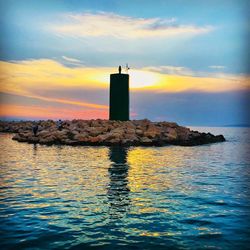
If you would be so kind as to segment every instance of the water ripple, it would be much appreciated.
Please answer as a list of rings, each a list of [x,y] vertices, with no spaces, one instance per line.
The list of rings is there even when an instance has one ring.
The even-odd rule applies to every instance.
[[[124,148],[93,147],[45,146],[19,143],[11,140],[11,135],[0,134],[1,167],[0,172],[0,222],[1,228],[0,249],[86,249],[90,248],[103,249],[207,249],[246,249],[250,245],[248,220],[250,221],[249,204],[248,200],[250,192],[249,182],[250,170],[248,150],[250,141],[246,140],[246,131],[239,133],[239,129],[208,129],[212,132],[225,135],[227,142],[197,147],[185,147],[171,146],[159,148],[137,147]]]

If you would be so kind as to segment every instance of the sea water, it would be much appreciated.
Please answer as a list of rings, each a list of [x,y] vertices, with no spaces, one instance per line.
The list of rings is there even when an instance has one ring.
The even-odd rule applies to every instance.
[[[223,134],[227,141],[225,142],[193,147],[169,146],[161,147],[137,147],[121,148],[117,147],[61,146],[47,146],[22,143],[11,140],[13,134],[0,134],[0,249],[166,249],[246,249],[250,244],[250,206],[249,202],[250,182],[250,147],[249,128],[203,128],[192,129],[219,134]]]

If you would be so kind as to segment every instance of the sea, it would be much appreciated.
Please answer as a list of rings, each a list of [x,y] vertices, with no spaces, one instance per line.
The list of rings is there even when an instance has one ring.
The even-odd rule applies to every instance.
[[[14,134],[0,133],[0,249],[135,249],[250,249],[250,128],[202,127],[191,127],[195,130],[225,135],[226,142],[191,147],[175,146],[153,147],[130,147],[50,146],[20,143],[11,139]]]

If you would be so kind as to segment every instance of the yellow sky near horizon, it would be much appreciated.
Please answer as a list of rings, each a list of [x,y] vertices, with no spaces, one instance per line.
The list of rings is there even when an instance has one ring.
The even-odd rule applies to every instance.
[[[84,100],[79,100],[71,94],[61,98],[51,95],[50,93],[57,90],[64,91],[70,90],[83,91],[87,89],[92,90],[109,89],[109,77],[110,73],[116,73],[118,69],[109,67],[87,67],[82,65],[78,65],[74,67],[68,67],[54,60],[48,59],[40,59],[36,60],[14,61],[10,62],[0,61],[1,76],[0,83],[1,83],[0,92],[15,95],[34,98],[42,101],[59,103],[84,108],[87,110],[92,110],[94,114],[104,117],[107,116],[108,106],[95,99],[91,102]],[[130,87],[131,91],[137,91],[154,93],[172,93],[192,91],[195,92],[211,92],[215,93],[220,92],[244,90],[250,89],[249,81],[249,77],[237,75],[215,74],[207,74],[206,76],[169,74],[165,72],[156,72],[149,69],[141,68],[143,69],[133,69],[129,71],[130,77]],[[28,113],[23,109],[22,105],[3,104],[6,106],[0,108],[0,116],[5,116],[9,114],[13,116],[22,116],[22,115],[34,117],[34,113],[41,113],[46,116],[46,112],[43,107],[33,106]],[[47,118],[55,117],[55,114],[63,112],[57,109],[47,109]],[[73,110],[70,114],[65,111],[65,117],[79,116]]]

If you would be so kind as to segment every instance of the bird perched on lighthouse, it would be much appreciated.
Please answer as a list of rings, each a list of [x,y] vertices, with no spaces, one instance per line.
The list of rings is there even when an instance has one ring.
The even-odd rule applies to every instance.
[[[131,68],[128,66],[128,62],[126,65],[126,72],[128,75],[128,70]]]

